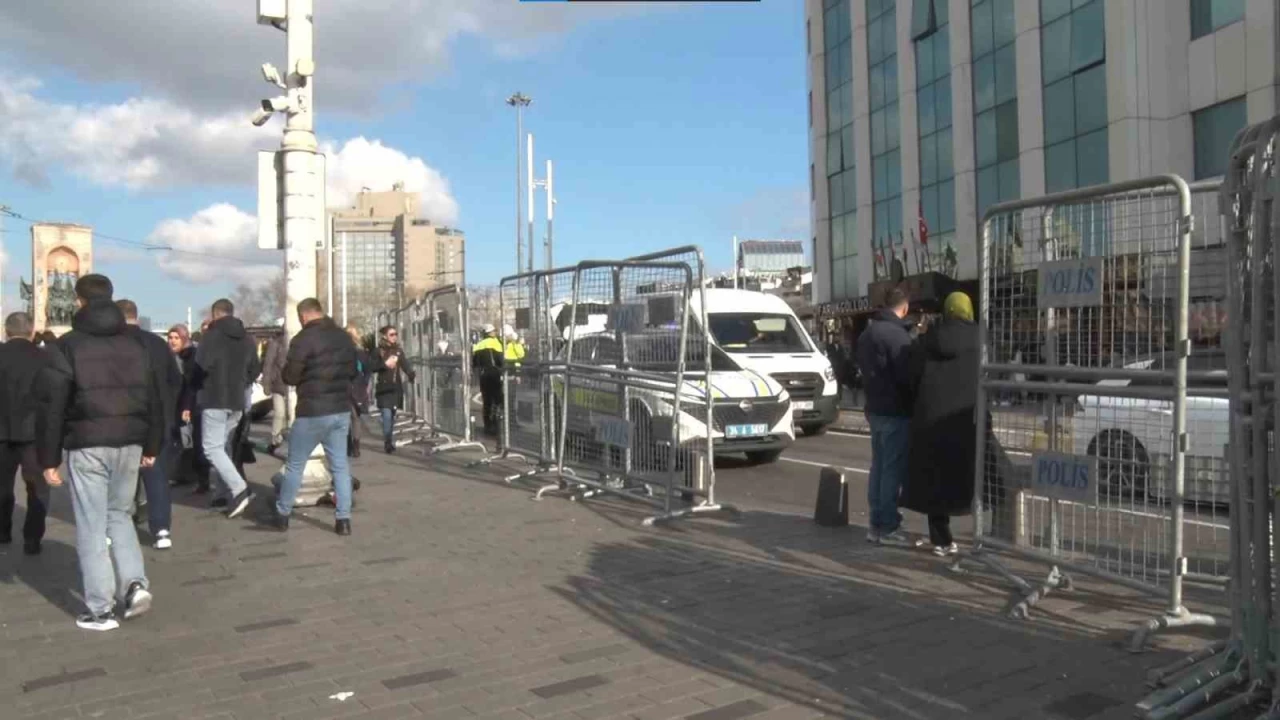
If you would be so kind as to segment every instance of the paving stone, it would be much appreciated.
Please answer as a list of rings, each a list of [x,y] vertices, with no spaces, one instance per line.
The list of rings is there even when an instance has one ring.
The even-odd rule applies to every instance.
[[[436,720],[596,718],[800,720],[821,715],[888,720],[963,717],[1076,719],[1090,710],[1101,720],[1128,713],[1143,693],[1146,669],[1178,658],[1168,650],[1199,647],[1196,637],[1161,634],[1152,653],[1131,657],[1113,640],[1158,607],[1127,597],[1117,611],[1096,602],[1118,591],[1086,584],[1065,603],[1052,596],[1033,624],[1002,619],[1007,587],[982,569],[959,577],[917,553],[865,548],[847,533],[815,528],[809,519],[747,509],[731,522],[709,516],[648,530],[639,526],[644,511],[615,500],[529,503],[529,490],[500,482],[498,469],[463,469],[466,453],[426,459],[408,450],[392,458],[371,452],[355,463],[363,482],[350,539],[332,535],[330,510],[301,509],[288,535],[263,537],[251,520],[229,521],[196,507],[178,490],[174,524],[183,528],[179,553],[145,552],[157,601],[152,613],[110,634],[84,634],[70,622],[78,586],[72,525],[54,512],[43,557],[33,560],[0,552],[1,667],[10,668],[5,720],[111,717],[240,720],[431,717]],[[271,465],[250,466],[251,481],[268,497]],[[1187,598],[1197,610],[1214,610],[1201,596]],[[341,690],[357,693],[344,703],[328,698]],[[107,673],[73,679],[91,667]],[[67,502],[62,489],[50,507]]]

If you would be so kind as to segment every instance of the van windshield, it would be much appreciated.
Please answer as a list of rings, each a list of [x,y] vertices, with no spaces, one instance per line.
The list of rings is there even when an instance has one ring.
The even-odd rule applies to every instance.
[[[711,332],[717,344],[729,353],[806,353],[814,350],[793,317],[785,314],[753,313],[715,313],[708,316]]]

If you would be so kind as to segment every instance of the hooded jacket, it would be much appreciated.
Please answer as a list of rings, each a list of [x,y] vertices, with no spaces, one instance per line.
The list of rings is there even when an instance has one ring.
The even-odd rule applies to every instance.
[[[0,443],[29,443],[35,441],[35,423],[40,396],[37,391],[41,387],[36,380],[51,366],[49,353],[26,339],[12,339],[0,346]]]
[[[36,437],[38,457],[43,468],[56,468],[62,463],[62,451],[100,447],[117,448],[140,445],[145,457],[155,457],[160,449],[165,425],[161,395],[149,352],[137,336],[128,331],[123,314],[111,301],[92,301],[74,315],[71,331],[54,344],[50,356],[51,367],[45,372],[44,386],[48,388],[47,404],[37,416]]]
[[[235,317],[225,316],[213,322],[202,338],[196,352],[196,387],[199,393],[197,403],[202,410],[220,410],[245,411],[246,390],[256,379],[261,371],[261,364],[257,356],[256,345],[248,336],[241,321]]]
[[[290,344],[282,376],[284,382],[297,388],[297,417],[313,417],[349,413],[351,406],[351,386],[357,375],[357,356],[356,349],[349,336],[327,316],[307,323]]]
[[[911,415],[913,394],[909,367],[912,342],[908,329],[910,324],[888,309],[880,309],[871,318],[869,324],[857,341],[856,358],[867,397],[865,411],[868,415],[907,417]]]

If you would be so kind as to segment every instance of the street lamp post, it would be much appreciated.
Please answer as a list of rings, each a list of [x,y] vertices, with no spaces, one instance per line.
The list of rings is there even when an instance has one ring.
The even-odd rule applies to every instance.
[[[524,271],[523,252],[523,209],[522,186],[523,180],[522,155],[523,131],[522,120],[523,110],[531,104],[532,100],[518,91],[507,99],[507,104],[515,108],[517,118],[516,149],[516,268],[517,275]]]

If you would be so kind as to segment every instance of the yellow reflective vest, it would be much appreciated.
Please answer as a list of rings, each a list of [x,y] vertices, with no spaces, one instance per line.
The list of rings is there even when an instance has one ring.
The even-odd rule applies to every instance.
[[[486,337],[474,345],[472,350],[473,366],[480,369],[494,369],[501,368],[503,364],[503,349],[502,344],[496,337]]]
[[[518,366],[525,357],[526,353],[525,347],[518,341],[511,341],[506,344],[505,349],[504,357],[507,363]]]

